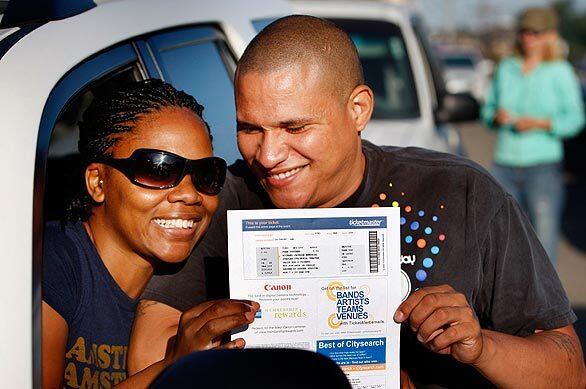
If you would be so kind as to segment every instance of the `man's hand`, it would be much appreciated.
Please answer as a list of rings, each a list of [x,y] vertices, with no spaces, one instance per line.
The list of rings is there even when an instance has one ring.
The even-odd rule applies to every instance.
[[[194,351],[206,350],[214,348],[243,348],[245,343],[242,337],[221,345],[222,336],[229,331],[253,322],[256,313],[260,307],[256,302],[241,300],[219,300],[205,302],[183,313],[180,319],[176,337],[171,348],[165,358],[169,364]]]
[[[421,288],[409,296],[399,307],[393,317],[397,323],[408,322],[420,342],[433,351],[440,354],[450,354],[458,361],[468,364],[475,364],[481,356],[483,351],[483,337],[479,323],[474,311],[463,294],[457,292],[449,285],[436,286]]]

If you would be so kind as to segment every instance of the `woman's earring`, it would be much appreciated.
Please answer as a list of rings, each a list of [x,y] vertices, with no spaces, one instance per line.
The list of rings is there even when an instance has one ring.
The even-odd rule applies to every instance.
[[[103,184],[103,180],[100,179],[99,181],[99,185],[101,188]]]

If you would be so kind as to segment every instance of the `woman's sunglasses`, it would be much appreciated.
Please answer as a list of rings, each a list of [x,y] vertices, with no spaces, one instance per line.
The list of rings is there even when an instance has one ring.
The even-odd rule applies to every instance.
[[[218,157],[213,157],[191,160],[169,152],[155,149],[136,149],[130,157],[121,159],[109,158],[97,161],[113,167],[125,174],[131,182],[142,187],[154,189],[165,189],[177,186],[186,174],[190,174],[193,184],[199,192],[209,195],[216,195],[221,191],[226,175],[226,161]]]

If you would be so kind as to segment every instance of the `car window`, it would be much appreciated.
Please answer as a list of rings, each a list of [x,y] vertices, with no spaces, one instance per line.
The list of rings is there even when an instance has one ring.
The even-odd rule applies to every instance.
[[[192,95],[204,106],[204,118],[211,127],[215,154],[225,158],[230,164],[240,157],[236,144],[236,133],[235,129],[236,117],[233,93],[233,75],[235,63],[222,36],[217,29],[210,27],[194,27],[158,34],[148,38],[147,42],[154,56],[164,80]]]
[[[443,98],[446,93],[445,84],[443,77],[443,72],[442,65],[437,56],[433,47],[427,38],[430,35],[426,29],[421,19],[417,16],[413,16],[411,19],[412,26],[419,46],[426,58],[425,64],[428,66],[427,71],[429,75],[431,84],[430,87],[432,87],[434,91],[434,108],[435,110],[439,109],[443,101]]]
[[[360,20],[332,19],[332,21],[349,33],[358,50],[358,52],[363,69],[366,83],[372,88],[375,96],[375,103],[373,118],[378,119],[402,119],[420,117],[418,99],[409,57],[400,28],[392,23],[376,21]]]
[[[59,82],[53,90],[47,102],[41,125],[40,146],[44,137],[48,140],[47,161],[44,199],[46,220],[55,220],[61,218],[69,201],[82,187],[80,176],[82,167],[77,147],[79,135],[78,123],[81,119],[83,113],[94,98],[117,86],[142,79],[144,73],[139,66],[136,54],[130,45],[125,45],[102,54],[80,65]]]
[[[474,62],[470,57],[460,56],[445,56],[444,58],[443,56],[443,61],[444,65],[448,67],[469,68],[473,68],[474,66]]]
[[[274,21],[278,19],[278,17],[275,17],[271,18],[266,18],[253,20],[252,23],[255,30],[258,33],[268,25]]]

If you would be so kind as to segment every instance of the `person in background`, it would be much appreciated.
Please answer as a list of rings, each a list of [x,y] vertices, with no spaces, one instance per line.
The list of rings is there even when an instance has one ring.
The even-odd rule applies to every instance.
[[[546,8],[529,8],[521,14],[518,21],[518,37],[516,55],[501,62],[496,72],[481,116],[489,127],[497,131],[497,138],[494,156],[493,174],[510,194],[514,196],[527,213],[551,261],[555,266],[564,196],[564,189],[562,172],[563,150],[562,139],[576,135],[585,124],[584,109],[578,81],[570,64],[562,59],[561,43],[557,31],[558,19],[553,10]]]
[[[95,99],[84,114],[80,129],[79,151],[85,164],[84,174],[85,190],[70,204],[67,222],[50,222],[45,230],[43,265],[42,342],[43,388],[108,388],[112,386],[132,388],[146,387],[168,365],[191,351],[218,347],[239,348],[245,345],[241,338],[220,346],[218,339],[222,333],[251,322],[258,304],[248,301],[225,300],[203,303],[186,312],[173,329],[174,340],[161,360],[128,378],[126,357],[131,329],[139,296],[157,268],[165,264],[177,264],[185,260],[203,235],[218,205],[218,196],[227,171],[225,161],[212,155],[211,134],[202,117],[203,107],[192,97],[159,80],[149,80],[122,87],[101,98]]]

